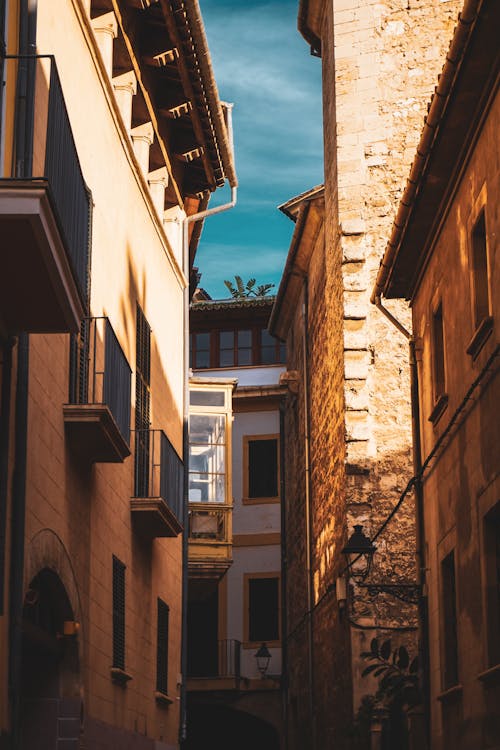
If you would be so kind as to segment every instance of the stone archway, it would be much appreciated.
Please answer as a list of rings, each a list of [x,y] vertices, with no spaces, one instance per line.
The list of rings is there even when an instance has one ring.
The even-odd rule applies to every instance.
[[[213,747],[219,750],[256,750],[280,750],[280,739],[277,731],[271,724],[251,714],[224,706],[212,704],[191,704],[188,711],[188,731],[187,742],[183,747],[187,750],[202,750],[208,747]]]
[[[52,750],[58,746],[58,740],[64,740],[65,747],[77,749],[80,744],[83,716],[83,700],[81,674],[81,611],[77,587],[69,557],[61,541],[54,532],[46,529],[35,535],[27,550],[25,595],[23,610],[22,691],[21,700],[21,750],[35,747],[39,750]]]

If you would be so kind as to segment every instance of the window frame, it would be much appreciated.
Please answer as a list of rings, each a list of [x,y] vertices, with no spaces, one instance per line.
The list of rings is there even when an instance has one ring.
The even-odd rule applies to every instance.
[[[446,331],[443,299],[439,289],[432,302],[430,314],[430,370],[432,401],[431,410],[428,419],[435,425],[445,410],[448,404],[447,382],[448,378],[446,358]],[[438,388],[438,366],[442,371],[441,377],[442,381],[442,387]],[[440,342],[437,341],[437,321],[440,321]]]
[[[273,367],[286,365],[286,344],[275,337],[275,353],[276,361],[272,363],[262,363],[262,349],[261,332],[269,330],[263,325],[244,325],[238,326],[222,324],[207,330],[190,330],[190,358],[191,368],[196,371],[211,370],[223,370],[252,367]],[[195,337],[199,334],[209,334],[209,365],[205,367],[196,367],[195,362],[197,349]],[[220,339],[220,333],[233,333],[233,343],[234,365],[220,365],[220,358],[221,352]],[[251,349],[251,364],[238,364],[238,332],[249,331],[251,335],[251,346],[246,348]],[[284,357],[280,356],[282,346],[285,346]]]
[[[491,598],[495,596],[491,591],[491,581],[494,576],[490,550],[490,543],[487,526],[491,524],[492,516],[500,514],[499,487],[499,481],[494,481],[481,495],[478,502],[479,528],[479,549],[482,578],[481,582],[483,617],[485,631],[483,641],[483,661],[484,671],[478,677],[487,679],[490,674],[500,672],[500,645],[498,645],[498,632],[492,622],[491,611]],[[496,619],[500,620],[500,611],[496,610]]]
[[[244,435],[242,439],[242,454],[243,458],[242,465],[242,504],[247,505],[270,504],[280,503],[281,499],[280,484],[281,463],[279,434],[273,434]],[[249,473],[250,469],[249,450],[249,443],[263,440],[275,440],[277,445],[277,496],[250,497],[249,492]]]
[[[441,681],[441,688],[444,693],[460,686],[460,650],[459,621],[458,614],[459,610],[458,603],[459,597],[457,569],[457,548],[455,542],[454,533],[445,548],[442,549],[442,553],[439,558],[439,597],[440,631],[440,647],[441,657],[440,661]],[[447,677],[447,673],[450,667],[449,662],[449,622],[445,596],[449,593],[445,591],[444,568],[451,556],[453,560],[454,597],[453,606],[454,604],[455,635],[455,652],[454,656],[455,660],[456,678],[455,682],[448,682]]]
[[[470,297],[470,306],[472,329],[472,336],[465,352],[475,359],[483,347],[493,328],[494,321],[492,307],[493,294],[491,272],[491,255],[488,234],[487,185],[484,183],[475,200],[467,222],[468,263],[469,271]],[[483,216],[484,226],[484,248],[486,264],[486,280],[487,314],[483,316],[481,320],[477,320],[477,280],[475,242],[474,241],[475,231],[480,221]]]
[[[126,664],[126,566],[118,557],[113,554],[112,557],[112,669],[120,670],[124,672]],[[118,575],[122,576],[122,580],[118,580]],[[117,642],[120,637],[123,643]],[[118,633],[119,627],[123,632]]]
[[[265,571],[263,572],[243,573],[243,640],[242,647],[246,649],[252,649],[257,648],[262,644],[262,640],[254,641],[250,641],[250,581],[258,579],[276,579],[278,584],[277,588],[278,592],[277,610],[278,614],[278,639],[264,641],[268,648],[277,648],[281,647],[282,636],[281,591],[281,571]]]
[[[162,599],[157,596],[157,627],[156,650],[156,692],[163,696],[168,696],[169,660],[170,613],[170,606]],[[161,618],[163,613],[166,623],[165,632],[160,631],[162,623]],[[165,668],[163,676],[160,671],[162,667]]]

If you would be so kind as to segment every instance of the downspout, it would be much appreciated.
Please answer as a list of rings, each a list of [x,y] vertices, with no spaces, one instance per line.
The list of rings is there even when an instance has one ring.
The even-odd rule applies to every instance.
[[[18,336],[15,411],[14,467],[12,485],[9,592],[9,689],[11,728],[11,746],[13,750],[20,749],[20,719],[22,680],[21,662],[22,658],[22,619],[24,586],[25,526],[28,423],[29,377],[29,334],[23,332]],[[34,68],[28,64],[24,76],[18,75],[19,86],[16,97],[16,119],[15,142],[17,176],[30,176],[32,168],[32,149],[27,142],[27,135],[33,130],[33,106]],[[37,0],[21,0],[19,11],[19,53],[23,55],[34,53],[36,49],[36,20]],[[22,121],[25,116],[27,123]],[[18,153],[20,147],[23,153]]]
[[[416,353],[415,340],[413,336],[382,303],[379,295],[373,298],[373,303],[386,318],[407,338],[409,345],[410,384],[413,452],[413,472],[416,479],[414,486],[416,506],[416,546],[417,580],[420,590],[418,601],[420,682],[423,696],[423,700],[426,747],[430,747],[430,676],[428,628],[428,606],[426,588],[425,526],[424,519],[424,497],[421,474],[422,470],[422,457],[420,427],[420,416],[418,371]]]
[[[281,543],[280,547],[281,555],[281,609],[282,675],[282,704],[285,746],[284,750],[288,750],[289,744],[288,686],[289,687],[287,635],[288,629],[287,606],[287,548],[286,544],[287,536],[286,484],[285,461],[285,450],[286,446],[285,433],[285,404],[281,401],[279,417],[280,421],[280,494],[280,527]]]
[[[183,319],[184,326],[183,335],[184,350],[183,437],[184,481],[182,571],[182,616],[181,639],[181,680],[179,742],[184,743],[187,737],[187,648],[188,570],[189,515],[189,359],[189,225],[233,208],[237,202],[237,182],[234,175],[230,180],[231,192],[231,198],[229,202],[185,217],[182,221],[182,253],[184,274],[188,282],[184,290]],[[227,110],[227,120],[228,136],[231,150],[233,154],[232,104],[226,104]]]
[[[304,457],[305,479],[305,514],[306,536],[306,560],[307,598],[309,614],[308,621],[308,666],[310,687],[309,692],[309,710],[311,725],[312,749],[316,750],[316,725],[314,711],[315,685],[314,662],[313,648],[314,644],[313,621],[313,611],[314,607],[311,556],[312,524],[311,501],[310,443],[309,368],[309,352],[308,329],[309,306],[308,283],[308,277],[304,274],[303,281],[303,309],[302,307],[304,332],[303,339],[304,380],[303,388],[304,392]]]

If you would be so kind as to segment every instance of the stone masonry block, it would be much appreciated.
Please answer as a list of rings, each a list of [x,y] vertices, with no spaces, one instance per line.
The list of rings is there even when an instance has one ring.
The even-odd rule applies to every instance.
[[[367,289],[369,281],[367,269],[364,263],[344,263],[342,267],[344,289],[347,291],[364,291]]]
[[[352,379],[356,380],[365,379],[368,375],[370,360],[370,355],[367,351],[361,350],[346,350],[344,354],[345,380],[350,380]]]
[[[348,442],[357,441],[366,441],[370,439],[371,431],[370,421],[368,411],[362,410],[364,411],[347,411],[345,417],[346,435],[346,439]]]
[[[341,228],[342,234],[345,236],[360,235],[366,232],[366,223],[362,218],[353,219],[345,219],[342,221]]]
[[[365,294],[358,291],[344,291],[344,318],[349,319],[365,319],[367,315],[368,302]]]
[[[346,409],[349,411],[357,411],[368,410],[369,406],[369,393],[365,380],[357,381],[352,380],[345,384],[345,399]]]

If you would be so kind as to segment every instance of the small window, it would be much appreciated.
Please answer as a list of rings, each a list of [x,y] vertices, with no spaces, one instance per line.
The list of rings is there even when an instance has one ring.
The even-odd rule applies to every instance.
[[[168,649],[169,627],[169,606],[158,597],[157,604],[158,608],[157,615],[157,660],[156,683],[156,690],[166,696],[168,692]]]
[[[443,689],[446,690],[458,684],[458,648],[457,625],[456,584],[454,551],[452,551],[442,560],[441,567],[442,597],[442,642],[443,664]]]
[[[433,383],[434,401],[437,402],[440,397],[444,395],[446,390],[445,377],[445,362],[444,339],[444,333],[442,304],[439,304],[432,317],[432,345]]]
[[[284,363],[286,360],[286,352],[285,345],[271,335],[266,329],[260,331],[260,339],[261,361],[262,364],[273,364]]]
[[[219,334],[219,367],[228,367],[236,365],[235,359],[234,338],[234,331],[221,331]]]
[[[238,366],[252,365],[252,330],[241,330],[237,332],[237,362]]]
[[[484,517],[484,540],[486,579],[486,590],[488,661],[488,666],[492,667],[500,663],[500,640],[499,636],[500,630],[500,502]]]
[[[195,369],[205,369],[210,367],[210,332],[205,332],[203,333],[192,333],[190,336],[190,360],[191,366]]]
[[[279,496],[279,481],[278,436],[245,436],[244,441],[244,481],[243,494],[245,500],[276,500]]]
[[[248,616],[247,623],[247,641],[259,643],[264,642],[268,643],[280,640],[279,595],[279,576],[258,576],[254,577],[250,575],[247,579]]]
[[[113,667],[123,670],[125,669],[125,573],[126,567],[119,559],[113,556],[113,578],[112,585],[113,607]]]
[[[485,212],[483,207],[473,227],[471,236],[472,254],[473,301],[474,322],[476,330],[480,325],[490,314],[490,302],[488,282],[487,243]]]

